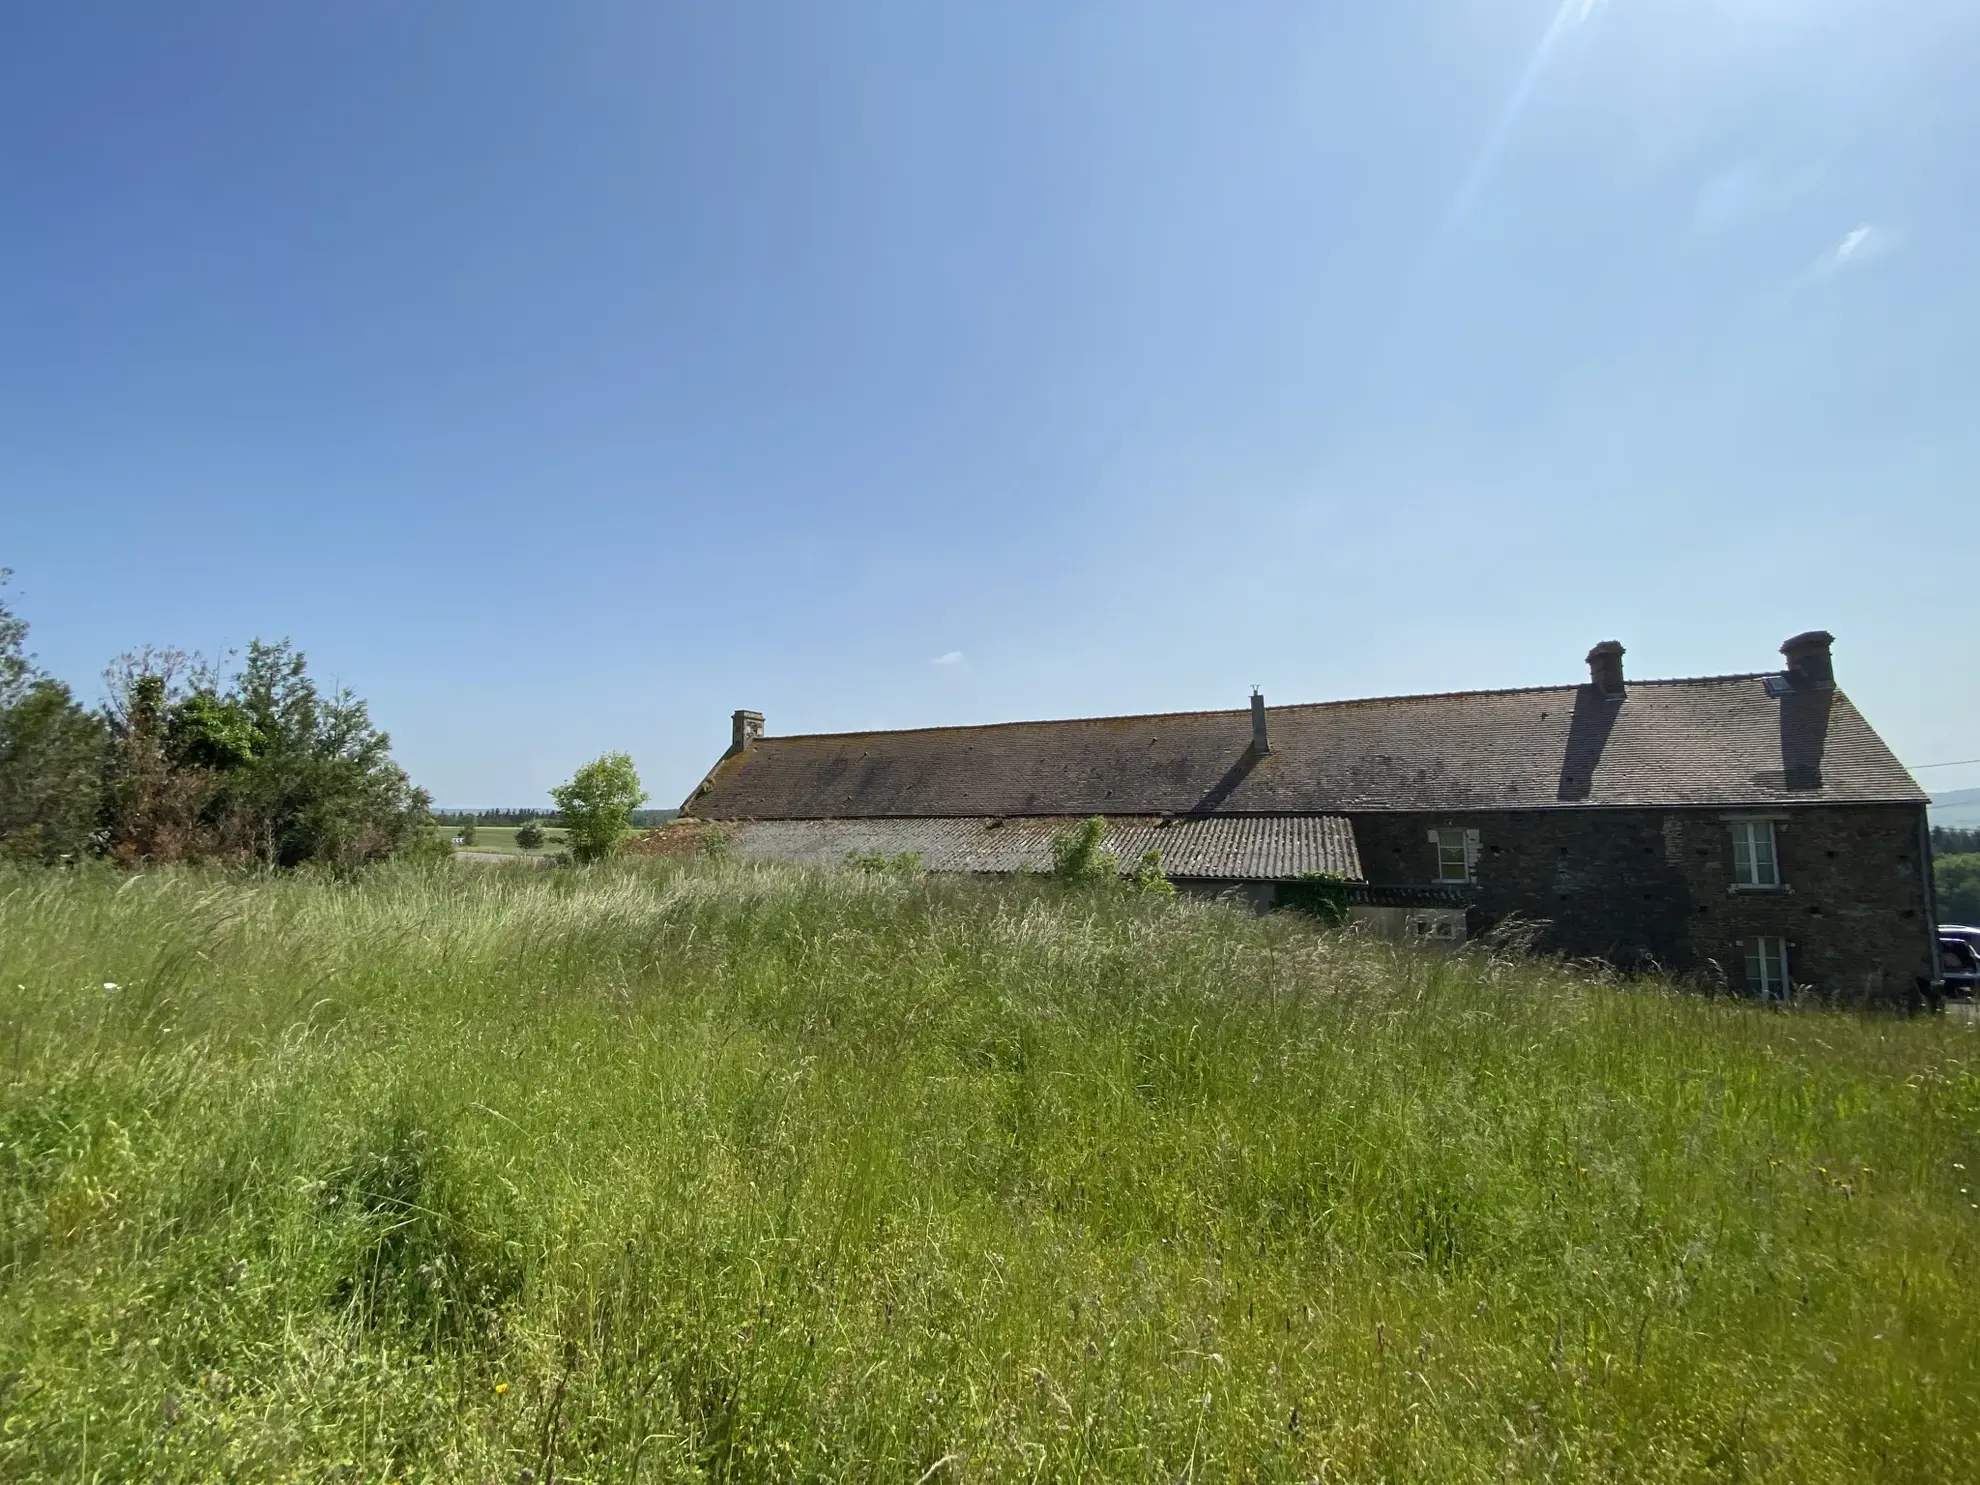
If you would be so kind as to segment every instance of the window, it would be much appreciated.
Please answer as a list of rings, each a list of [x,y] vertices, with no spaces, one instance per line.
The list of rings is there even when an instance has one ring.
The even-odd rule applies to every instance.
[[[1429,838],[1435,850],[1435,882],[1467,882],[1474,879],[1479,842],[1478,832],[1461,829],[1443,828],[1430,831]]]
[[[1461,943],[1466,938],[1464,912],[1447,910],[1428,910],[1410,914],[1405,921],[1405,934],[1410,939],[1434,943],[1451,944]]]
[[[1771,888],[1781,886],[1775,837],[1775,823],[1770,820],[1736,820],[1731,822],[1734,852],[1734,881],[1736,886],[1755,888]]]
[[[1786,999],[1789,989],[1786,941],[1779,937],[1762,936],[1747,940],[1745,944],[1746,975],[1749,987],[1753,993],[1764,999]]]

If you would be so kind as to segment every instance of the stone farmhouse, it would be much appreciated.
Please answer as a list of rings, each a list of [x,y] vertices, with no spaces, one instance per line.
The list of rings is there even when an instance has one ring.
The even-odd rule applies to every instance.
[[[1872,1000],[1908,997],[1928,987],[1937,969],[1925,794],[1834,682],[1830,634],[1813,631],[1783,644],[1784,670],[1692,679],[1625,681],[1620,643],[1595,645],[1584,684],[1271,707],[1257,694],[1240,710],[788,737],[766,736],[760,713],[735,712],[731,747],[682,807],[684,819],[721,824],[740,856],[837,866],[852,852],[917,853],[929,871],[1005,873],[1048,865],[1052,837],[1079,819],[1101,814],[1124,870],[1152,844],[1179,889],[1241,896],[1261,910],[1297,898],[1316,874],[1343,881],[1351,913],[1378,933],[1455,941],[1518,918],[1536,926],[1541,948],[1722,980],[1772,998],[1799,986]]]

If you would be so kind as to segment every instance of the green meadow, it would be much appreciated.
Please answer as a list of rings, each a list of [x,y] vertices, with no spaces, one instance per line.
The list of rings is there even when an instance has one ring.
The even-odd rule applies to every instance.
[[[473,844],[453,848],[478,853],[510,855],[549,855],[564,850],[566,843],[566,832],[561,828],[543,827],[544,842],[533,851],[526,851],[516,842],[516,832],[521,827],[477,825]],[[451,847],[453,842],[462,832],[458,825],[437,825],[430,828],[436,840]]]
[[[1949,1481],[1980,1464],[1980,1040],[1971,1021],[1759,1006],[1475,948],[1455,958],[1362,942],[1296,918],[1115,893],[705,862],[551,871],[383,866],[351,879],[93,871],[0,875],[0,1479],[84,1481],[1284,1480]]]

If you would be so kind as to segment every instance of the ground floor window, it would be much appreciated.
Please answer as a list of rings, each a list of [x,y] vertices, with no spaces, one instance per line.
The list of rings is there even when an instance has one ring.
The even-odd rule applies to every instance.
[[[1764,999],[1786,999],[1789,989],[1786,942],[1783,938],[1762,936],[1748,939],[1745,944],[1746,977],[1750,991]]]

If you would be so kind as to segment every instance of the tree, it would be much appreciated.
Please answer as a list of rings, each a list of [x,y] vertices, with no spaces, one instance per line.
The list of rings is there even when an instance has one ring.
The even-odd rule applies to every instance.
[[[324,696],[306,673],[305,657],[284,640],[275,644],[253,641],[229,699],[243,711],[256,737],[253,755],[229,780],[229,805],[249,834],[255,854],[271,866],[293,866],[310,860],[348,867],[389,856],[419,840],[431,801],[390,757],[390,737],[372,726],[365,704],[345,688]]]
[[[108,848],[123,862],[257,858],[273,868],[320,862],[345,868],[394,854],[423,842],[429,801],[389,757],[389,737],[372,727],[364,704],[345,690],[324,696],[307,674],[305,658],[288,644],[252,643],[244,664],[225,690],[214,667],[184,652],[148,649],[121,658],[106,676],[111,701],[105,709],[112,740],[108,792]]]
[[[470,814],[460,821],[457,836],[459,844],[466,846],[472,846],[476,843],[477,823],[477,816]]]
[[[1052,874],[1060,880],[1077,885],[1113,885],[1119,876],[1118,857],[1102,848],[1106,825],[1105,817],[1095,816],[1053,837],[1050,848],[1053,860]]]
[[[104,736],[101,722],[74,702],[67,686],[39,673],[24,648],[28,625],[0,602],[0,857],[49,861],[78,857],[92,847],[100,810]],[[0,585],[10,574],[0,568]]]
[[[536,850],[542,846],[545,838],[545,833],[539,821],[531,817],[517,827],[515,838],[518,847],[526,851]]]
[[[629,814],[648,799],[629,755],[622,752],[604,755],[579,769],[570,781],[550,790],[565,827],[573,858],[581,862],[601,860],[612,854],[631,832]]]
[[[1980,853],[1940,856],[1933,864],[1940,921],[1966,924],[1980,924]]]
[[[147,648],[119,657],[104,674],[108,699],[103,712],[109,738],[105,785],[105,848],[124,864],[234,857],[245,852],[226,812],[224,773],[253,753],[253,731],[237,707],[226,713],[216,696],[221,682],[211,665],[180,650]],[[206,737],[208,708],[218,740]]]
[[[66,685],[48,678],[38,678],[27,685],[17,701],[0,708],[0,856],[48,861],[79,857],[91,851],[99,819],[104,743],[102,723],[74,701]]]
[[[22,697],[37,675],[31,658],[25,652],[25,642],[29,627],[26,621],[15,615],[0,600],[0,706],[12,706]],[[0,568],[0,588],[12,578],[11,569]]]

